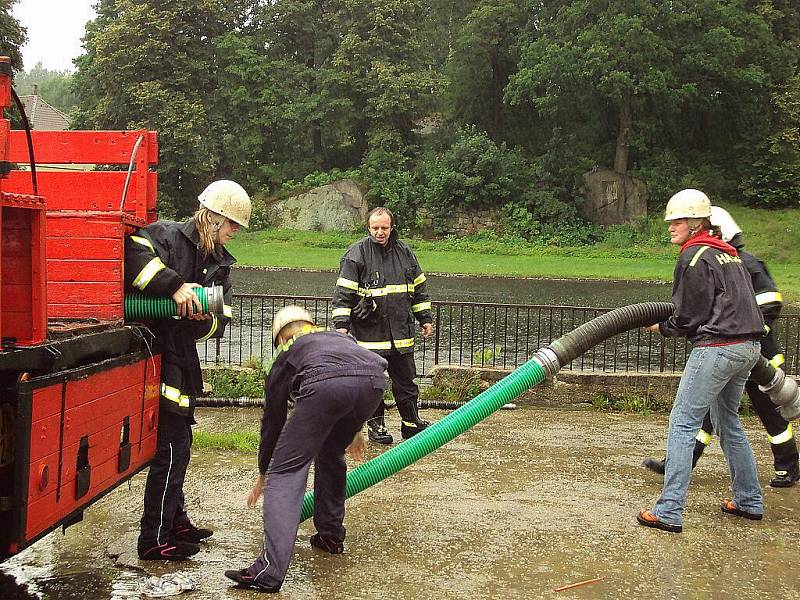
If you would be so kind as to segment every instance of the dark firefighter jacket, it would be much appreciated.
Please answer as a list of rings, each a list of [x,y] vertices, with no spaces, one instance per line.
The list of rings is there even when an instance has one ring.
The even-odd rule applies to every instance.
[[[231,286],[229,278],[230,267],[236,260],[222,247],[220,257],[212,255],[205,257],[198,246],[199,238],[194,218],[182,223],[160,220],[141,229],[125,239],[125,289],[159,297],[170,297],[184,283],[198,283],[204,287],[216,284],[223,286],[225,307],[223,316],[215,315],[209,320],[198,320],[166,318],[153,321],[150,328],[155,332],[157,348],[161,353],[161,408],[186,416],[193,416],[193,399],[202,392],[202,376],[196,343],[210,338],[221,337],[231,317]]]
[[[399,240],[398,232],[393,229],[387,245],[383,246],[369,236],[351,245],[341,259],[339,275],[332,301],[334,326],[338,329],[343,328],[351,332],[361,346],[382,354],[387,354],[394,349],[401,353],[413,352],[416,329],[415,319],[420,325],[431,322],[431,303],[426,288],[426,279],[411,248]]]
[[[352,337],[335,332],[318,330],[309,326],[307,330],[296,335],[276,351],[268,368],[265,378],[265,401],[261,427],[258,461],[260,474],[266,474],[275,446],[286,421],[289,401],[300,391],[301,386],[335,377],[358,376],[375,377],[381,387],[385,384],[384,370],[388,367],[386,360],[374,353],[359,347]]]
[[[783,304],[782,296],[764,263],[755,256],[744,250],[744,243],[739,233],[730,242],[738,251],[745,267],[750,275],[757,303],[764,319],[768,334],[761,341],[761,353],[770,363],[773,367],[778,368],[784,364],[785,358],[781,352],[773,332],[774,323],[781,311]]]
[[[735,340],[760,339],[765,333],[764,322],[756,302],[751,280],[735,250],[722,242],[718,243],[729,248],[733,254],[709,245],[692,245],[681,252],[675,267],[672,298],[675,308],[672,316],[659,324],[661,334],[670,337],[686,336],[693,345],[708,345],[729,343]]]

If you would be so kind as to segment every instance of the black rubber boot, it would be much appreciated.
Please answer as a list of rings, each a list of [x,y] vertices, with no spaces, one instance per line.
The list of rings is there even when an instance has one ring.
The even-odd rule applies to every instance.
[[[342,554],[344,551],[344,546],[342,542],[329,537],[320,535],[318,532],[309,539],[311,546],[332,554]]]
[[[427,428],[430,424],[429,422],[422,420],[417,420],[413,422],[408,422],[404,420],[401,423],[401,434],[403,439],[408,439]]]
[[[176,526],[173,531],[174,537],[176,541],[189,542],[189,543],[198,544],[205,541],[205,540],[213,535],[213,531],[206,528],[198,528],[190,522]]]
[[[367,422],[368,430],[368,438],[372,441],[382,444],[389,445],[393,443],[393,438],[385,426],[382,415],[381,417],[374,417]]]
[[[643,459],[642,465],[649,470],[661,475],[664,475],[665,469],[665,460],[660,460],[650,457]],[[693,452],[692,468],[694,468],[702,455],[707,445],[695,440],[695,446]]]
[[[649,470],[657,474],[664,475],[665,471],[665,460],[660,460],[652,457],[648,457],[643,460],[642,465]]]
[[[201,548],[196,544],[179,541],[174,541],[163,544],[150,546],[139,544],[137,549],[139,560],[159,560],[182,561],[198,553]]]
[[[794,486],[800,479],[800,470],[796,465],[794,468],[787,470],[776,470],[775,476],[769,483],[770,487],[779,488],[786,488]]]
[[[225,577],[237,583],[239,587],[251,589],[265,593],[276,593],[280,590],[280,586],[273,586],[260,583],[259,584],[257,575],[252,574],[249,569],[243,569],[239,570],[226,570],[224,573]]]

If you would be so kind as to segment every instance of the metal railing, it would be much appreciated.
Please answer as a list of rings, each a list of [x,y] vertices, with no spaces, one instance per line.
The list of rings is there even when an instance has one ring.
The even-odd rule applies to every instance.
[[[419,373],[424,376],[434,365],[443,364],[514,369],[528,360],[536,350],[610,309],[606,308],[514,304],[453,302],[434,301],[433,305],[434,335],[428,340],[418,340],[415,356]],[[274,313],[286,304],[297,304],[306,308],[321,326],[332,328],[330,297],[244,294],[234,296],[234,322],[227,329],[224,337],[199,346],[201,361],[207,364],[251,365],[269,358],[272,353],[270,326]],[[691,347],[684,338],[665,338],[636,328],[616,336],[589,350],[564,368],[609,372],[681,373]],[[786,357],[784,368],[788,374],[798,375],[800,348],[800,314],[786,314],[777,320],[775,329],[778,341]]]

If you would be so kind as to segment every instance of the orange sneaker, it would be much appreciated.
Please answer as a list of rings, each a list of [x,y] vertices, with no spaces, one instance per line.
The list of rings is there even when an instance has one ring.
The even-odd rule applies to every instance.
[[[642,509],[637,516],[638,523],[644,526],[661,530],[673,533],[682,533],[682,525],[674,525],[666,523],[658,519],[650,510]]]
[[[763,520],[763,513],[753,513],[739,509],[736,506],[732,500],[724,500],[721,505],[721,510],[728,514],[745,518],[751,520]]]

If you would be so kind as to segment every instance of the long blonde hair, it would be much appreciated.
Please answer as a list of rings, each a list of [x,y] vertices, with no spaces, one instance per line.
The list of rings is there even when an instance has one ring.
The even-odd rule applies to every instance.
[[[218,243],[217,234],[225,218],[202,206],[195,212],[194,217],[199,237],[199,247],[206,258],[209,254],[219,255],[221,250],[221,244]],[[222,222],[218,221],[222,218]]]

